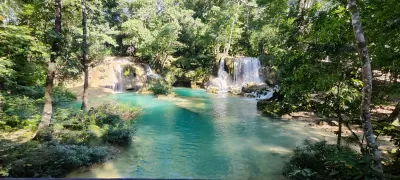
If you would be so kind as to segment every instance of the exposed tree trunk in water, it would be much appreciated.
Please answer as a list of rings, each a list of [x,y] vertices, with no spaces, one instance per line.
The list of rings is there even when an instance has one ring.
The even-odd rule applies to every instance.
[[[50,61],[48,65],[48,69],[45,86],[45,94],[44,96],[45,102],[42,114],[41,121],[36,132],[34,134],[34,138],[36,138],[37,134],[43,131],[49,127],[51,121],[52,111],[52,93],[54,82],[56,67],[56,60],[59,55],[60,47],[61,25],[61,0],[55,0],[55,21],[54,32],[55,32],[57,36],[56,37],[53,41],[51,50],[52,52],[50,57]]]
[[[87,53],[87,34],[86,15],[87,17],[86,11],[85,0],[81,0],[82,12],[82,26],[83,32],[82,51],[82,58],[81,63],[83,68],[84,74],[84,86],[83,92],[81,109],[87,112],[88,98],[89,74],[88,70]]]
[[[363,92],[363,97],[361,107],[361,117],[363,124],[363,129],[364,135],[366,139],[368,147],[373,155],[374,165],[374,169],[380,173],[383,173],[382,165],[380,157],[380,152],[377,145],[374,137],[372,124],[371,121],[370,109],[372,90],[372,74],[371,65],[366,42],[364,36],[360,19],[359,13],[357,7],[356,0],[348,0],[349,4],[348,3],[348,8],[351,14],[352,20],[352,24],[357,44],[357,48],[361,57],[362,63],[362,70]]]

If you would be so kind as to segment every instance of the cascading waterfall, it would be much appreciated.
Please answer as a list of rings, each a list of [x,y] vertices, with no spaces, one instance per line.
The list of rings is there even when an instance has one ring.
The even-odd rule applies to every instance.
[[[263,83],[259,75],[259,69],[261,68],[261,64],[258,58],[250,57],[245,57],[241,58],[235,58],[234,61],[233,85],[237,87],[241,87],[247,82]]]
[[[115,92],[123,92],[123,84],[124,86],[123,81],[122,68],[121,66],[117,66],[115,70],[116,76],[117,78],[117,82],[114,84],[114,88],[113,88]]]
[[[153,73],[152,70],[148,64],[144,64],[144,68],[147,76],[148,75],[149,75]]]
[[[148,64],[144,64],[144,68],[147,76],[149,76],[153,78],[157,79],[161,78],[161,76],[157,74],[153,73],[152,69],[151,68]]]
[[[259,69],[261,68],[261,64],[258,58],[250,57],[240,57],[232,59],[233,63],[233,74],[229,74],[225,69],[225,62],[226,62],[225,58],[221,58],[219,65],[218,73],[218,77],[210,79],[209,84],[210,85],[219,89],[219,91],[226,91],[232,88],[241,89],[245,83],[250,82],[259,83],[263,83],[263,82],[259,75]]]
[[[217,79],[219,80],[220,86],[219,86],[221,91],[225,91],[228,90],[228,81],[229,75],[225,70],[225,60],[223,57],[220,62],[218,73],[218,77]]]

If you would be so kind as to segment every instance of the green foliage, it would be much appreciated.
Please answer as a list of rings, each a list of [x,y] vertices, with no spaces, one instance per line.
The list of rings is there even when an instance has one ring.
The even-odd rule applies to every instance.
[[[126,105],[116,104],[104,104],[92,109],[86,113],[82,111],[70,108],[64,109],[58,109],[54,112],[53,119],[53,139],[55,139],[62,143],[73,144],[82,144],[86,145],[101,144],[102,141],[118,145],[125,145],[130,143],[132,138],[134,129],[133,124],[130,120],[134,119],[138,114],[138,109],[133,108]]]
[[[21,152],[15,153],[16,160],[11,164],[8,175],[11,177],[29,177],[33,178],[46,177],[62,177],[72,170],[80,168],[80,167],[89,166],[95,163],[103,162],[110,152],[106,147],[90,147],[78,145],[69,145],[59,144],[55,142],[49,142],[47,143],[41,144],[36,147],[29,147]]]
[[[44,64],[44,58],[42,58],[47,56],[46,51],[45,51],[47,47],[35,37],[31,35],[34,30],[26,26],[18,26],[10,25],[8,26],[4,26],[0,28],[0,46],[2,47],[0,50],[0,82],[6,82],[8,86],[12,87],[15,83],[26,86],[33,85],[43,82],[44,73],[44,69],[42,65]]]
[[[103,138],[104,141],[109,143],[118,145],[123,146],[127,145],[131,143],[133,134],[133,130],[131,126],[130,126],[126,124],[127,123],[123,124],[122,123],[115,127],[110,127],[104,135]]]
[[[40,114],[43,101],[40,99],[37,100],[29,98],[25,96],[5,96],[1,108],[3,113],[1,118],[0,116],[0,129],[9,131],[17,128],[21,128],[34,129],[39,121],[40,119]]]
[[[166,95],[170,93],[170,91],[171,87],[168,84],[168,83],[163,80],[153,80],[151,83],[149,90],[155,95]]]
[[[26,128],[31,130],[35,129],[40,119],[44,103],[42,98],[44,94],[44,88],[40,86],[26,87],[28,86],[18,86],[12,94],[4,93],[2,101],[1,111],[3,112],[3,116],[0,119],[0,129],[9,131],[21,128]],[[53,90],[53,105],[58,106],[65,105],[70,103],[76,99],[75,95],[60,87],[55,87]]]
[[[312,143],[309,141],[305,141],[304,147],[297,147],[294,151],[293,157],[286,164],[283,171],[283,174],[290,179],[350,179],[348,180],[371,178],[375,175],[370,167],[372,163],[372,159],[368,156],[361,156],[354,151],[347,147],[327,144],[326,141]]]

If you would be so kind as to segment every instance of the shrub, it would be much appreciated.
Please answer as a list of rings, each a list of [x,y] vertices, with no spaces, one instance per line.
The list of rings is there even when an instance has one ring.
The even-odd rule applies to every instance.
[[[76,99],[76,95],[68,91],[64,88],[60,86],[57,86],[53,88],[53,92],[52,96],[54,105],[57,105],[65,103],[74,101]],[[26,86],[18,86],[15,91],[15,94],[18,94],[26,96],[32,99],[42,99],[44,95],[44,87],[42,86],[34,86],[30,87]]]
[[[53,104],[56,105],[64,105],[64,104],[72,102],[76,100],[76,95],[71,92],[70,92],[64,88],[59,86],[57,86],[53,88],[53,92],[52,96]]]
[[[364,179],[373,177],[372,169],[369,168],[373,160],[368,156],[362,156],[347,147],[339,147],[336,145],[327,144],[326,141],[320,142],[313,144],[306,140],[303,147],[295,148],[293,157],[286,164],[283,171],[283,174],[290,179],[357,179]]]
[[[39,122],[44,103],[43,98],[44,92],[44,88],[39,86],[32,87],[20,86],[14,91],[12,91],[13,94],[4,93],[4,97],[3,94],[0,101],[1,103],[1,107],[0,125],[0,129],[7,130],[14,130],[17,128],[28,128],[35,129],[38,122]],[[75,95],[60,87],[55,87],[53,90],[53,103],[56,107],[73,101],[77,98]],[[20,95],[13,95],[16,93]]]
[[[25,128],[23,127],[31,128],[35,128],[37,123],[40,118],[40,114],[42,106],[42,100],[35,100],[30,98],[26,96],[12,96],[8,95],[3,98],[1,109],[0,125],[0,129],[7,130],[13,130],[17,128]]]
[[[69,109],[57,109],[53,117],[53,138],[63,143],[70,144],[80,144],[89,145],[98,144],[102,141],[118,145],[126,145],[130,143],[133,135],[133,129],[130,122],[122,119],[123,115],[127,119],[132,119],[139,112],[134,108],[123,105],[117,105],[105,104],[91,110],[87,113],[79,110]]]
[[[118,115],[121,119],[128,120],[133,119],[139,114],[140,110],[135,107],[130,106],[125,104],[116,104],[106,103],[97,107],[91,112],[102,112],[114,115]]]
[[[124,146],[128,145],[131,143],[133,135],[133,128],[129,125],[125,124],[121,124],[117,127],[109,128],[107,132],[103,135],[103,140],[106,142],[117,145]]]
[[[153,92],[154,95],[167,95],[170,91],[170,87],[167,83],[162,80],[155,80],[151,83],[151,87],[148,89]]]
[[[74,145],[66,145],[60,144],[53,142],[42,144],[34,148],[22,153],[15,162],[11,164],[9,172],[9,177],[63,177],[67,173],[74,169],[84,166],[88,166],[92,164],[102,162],[106,158],[109,153],[108,149],[104,147],[98,147],[90,148],[86,146]]]

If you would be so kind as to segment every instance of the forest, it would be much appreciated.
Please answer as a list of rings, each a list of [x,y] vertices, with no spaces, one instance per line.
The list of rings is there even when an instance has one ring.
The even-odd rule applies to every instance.
[[[151,178],[274,179],[400,179],[400,2],[396,0],[120,0],[0,0],[0,177],[66,177],[71,178],[92,177],[97,178],[116,177]],[[104,166],[112,164],[114,171],[98,174]],[[283,137],[282,142],[278,142],[275,137]],[[79,174],[86,171],[93,174]]]

